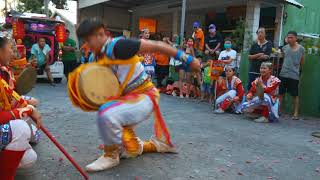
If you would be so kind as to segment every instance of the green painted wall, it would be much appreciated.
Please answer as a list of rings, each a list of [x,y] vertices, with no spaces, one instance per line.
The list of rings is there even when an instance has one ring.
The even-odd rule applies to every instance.
[[[283,33],[286,34],[289,30],[294,30],[301,33],[301,32],[308,33],[315,33],[320,34],[320,0],[295,0],[303,4],[305,7],[301,9],[299,9],[291,5],[286,5],[285,10],[286,13],[287,11],[287,19],[283,27]]]
[[[303,67],[303,71],[301,79],[300,88],[300,110],[303,115],[315,116],[320,117],[320,83],[319,79],[320,75],[320,56],[312,55],[306,55],[305,60],[305,64]],[[240,77],[243,82],[244,87],[248,86],[247,85],[249,61],[248,60],[248,54],[243,52],[241,62]],[[285,111],[291,112],[292,102],[291,97],[285,97],[285,102],[283,105]]]

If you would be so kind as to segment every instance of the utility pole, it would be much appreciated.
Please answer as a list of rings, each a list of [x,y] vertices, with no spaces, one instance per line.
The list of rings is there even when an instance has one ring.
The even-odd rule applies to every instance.
[[[79,7],[80,3],[81,2],[77,1],[77,26],[80,22],[80,16],[81,18],[80,13],[80,5]]]
[[[180,34],[180,45],[184,44],[183,43],[184,35],[185,27],[185,23],[186,9],[186,5],[187,1],[186,3],[187,0],[183,0],[182,3],[181,19],[181,23]]]
[[[5,8],[4,9],[6,15],[8,11],[7,6],[7,0],[4,0],[5,4]]]
[[[48,5],[50,1],[51,0],[44,0],[44,10],[47,17],[49,17],[49,12]]]

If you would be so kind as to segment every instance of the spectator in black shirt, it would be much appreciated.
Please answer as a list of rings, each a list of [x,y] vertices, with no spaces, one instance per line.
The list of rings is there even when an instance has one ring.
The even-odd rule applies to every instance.
[[[221,46],[223,42],[223,40],[220,34],[217,34],[216,30],[216,26],[213,24],[212,23],[209,27],[209,34],[205,39],[205,56],[206,54],[205,60],[214,59],[215,61],[218,57],[221,50]]]
[[[251,84],[254,80],[260,76],[260,67],[262,63],[263,62],[268,61],[272,52],[272,43],[266,40],[266,33],[265,28],[262,28],[262,27],[258,29],[257,34],[257,40],[251,47],[249,54],[249,61],[250,59],[249,68],[248,90],[249,89],[251,88]]]

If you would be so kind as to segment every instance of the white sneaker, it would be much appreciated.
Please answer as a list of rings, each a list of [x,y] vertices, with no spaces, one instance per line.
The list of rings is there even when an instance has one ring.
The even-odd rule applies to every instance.
[[[184,98],[184,96],[182,95],[180,95],[180,98]]]
[[[220,107],[219,109],[214,110],[215,115],[216,114],[220,114],[224,113],[224,109],[223,111]]]
[[[177,96],[176,92],[174,90],[172,93],[172,96],[175,96],[173,97]]]
[[[189,95],[186,95],[186,98],[189,99]]]
[[[153,136],[150,141],[156,146],[157,152],[164,153],[177,153],[177,151],[175,147],[172,147],[166,143],[160,140]]]
[[[263,117],[260,117],[254,120],[254,122],[261,123],[267,123],[270,121],[268,119],[262,116]]]
[[[120,163],[119,157],[118,157],[115,159],[109,157],[105,157],[103,154],[102,156],[92,163],[86,166],[86,170],[89,172],[94,172],[106,170],[116,166]]]

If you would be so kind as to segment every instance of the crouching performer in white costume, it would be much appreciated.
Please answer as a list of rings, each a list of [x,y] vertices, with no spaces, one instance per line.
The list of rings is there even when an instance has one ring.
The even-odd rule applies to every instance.
[[[30,117],[40,123],[41,119],[39,112],[34,107],[39,103],[35,99],[28,97],[24,97],[24,100],[18,101],[13,97],[13,92],[15,88],[15,80],[12,72],[8,66],[12,55],[12,51],[7,39],[0,37],[0,180],[13,180],[16,173],[17,168],[27,168],[32,166],[35,162],[37,158],[37,155],[30,145],[30,141],[34,142],[38,142],[38,133],[36,128],[27,121]],[[25,100],[27,101],[28,105],[26,107],[20,108]]]
[[[160,112],[158,104],[160,95],[158,91],[153,85],[149,77],[144,70],[141,60],[136,54],[151,52],[158,52],[175,57],[196,71],[200,71],[200,64],[198,60],[162,42],[151,41],[147,40],[116,38],[112,39],[105,34],[105,27],[102,22],[96,19],[90,19],[82,22],[77,31],[78,35],[86,41],[94,53],[95,61],[108,64],[120,85],[119,96],[112,99],[108,99],[105,104],[100,107],[98,114],[97,124],[101,137],[104,142],[104,152],[102,156],[86,167],[87,171],[92,172],[105,170],[118,165],[120,161],[120,157],[135,157],[147,152],[159,152],[163,153],[176,151],[170,140],[170,135]],[[154,123],[155,135],[148,141],[141,141],[135,134],[134,127],[140,123],[147,120],[153,112],[155,116]],[[81,66],[70,75],[69,92],[72,87],[72,83],[76,77],[75,73],[81,71]],[[73,101],[74,105],[78,104]]]

